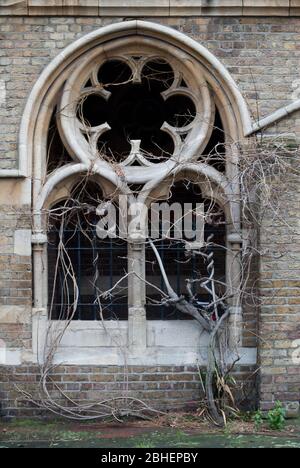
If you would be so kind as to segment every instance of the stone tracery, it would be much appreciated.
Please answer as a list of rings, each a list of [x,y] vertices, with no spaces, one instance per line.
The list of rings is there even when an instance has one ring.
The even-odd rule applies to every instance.
[[[60,134],[73,159],[82,162],[104,160],[108,163],[116,162],[128,167],[127,171],[130,175],[130,165],[136,165],[148,167],[167,163],[169,167],[182,162],[192,160],[205,148],[213,129],[214,108],[208,86],[199,66],[182,53],[179,61],[179,49],[165,51],[161,48],[156,51],[154,46],[150,49],[142,38],[138,47],[131,38],[125,49],[118,44],[102,57],[100,50],[98,56],[93,50],[65,83],[58,115]],[[133,159],[132,152],[139,156]]]

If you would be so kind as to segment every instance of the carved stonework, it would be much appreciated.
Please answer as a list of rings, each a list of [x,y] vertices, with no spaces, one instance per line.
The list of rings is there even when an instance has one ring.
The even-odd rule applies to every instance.
[[[89,52],[77,64],[74,71],[65,83],[57,116],[60,135],[71,157],[78,163],[98,165],[100,161],[109,168],[114,163],[120,164],[126,177],[133,180],[138,165],[139,178],[143,178],[145,182],[153,179],[179,164],[196,160],[206,147],[212,133],[215,109],[207,81],[200,66],[181,50],[168,45],[165,50],[153,43],[150,47],[147,39],[132,37],[122,41],[112,42],[109,47],[99,47]],[[164,134],[168,135],[169,147],[159,146]],[[114,141],[119,143],[126,139],[118,148],[113,147]],[[113,74],[109,76],[109,68],[113,68]],[[86,112],[92,108],[93,112]],[[130,152],[130,139],[132,148]]]

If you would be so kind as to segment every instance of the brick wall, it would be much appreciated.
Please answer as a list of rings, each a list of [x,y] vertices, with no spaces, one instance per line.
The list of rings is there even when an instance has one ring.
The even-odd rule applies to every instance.
[[[275,400],[288,401],[300,401],[300,371],[299,352],[295,353],[300,347],[300,235],[299,231],[300,211],[300,194],[299,177],[296,171],[287,177],[282,187],[282,201],[279,215],[283,221],[278,220],[275,227],[271,213],[265,217],[264,224],[261,235],[261,246],[265,253],[261,260],[260,286],[262,303],[259,323],[260,329],[259,339],[261,373],[261,399],[263,403],[263,408],[268,409],[273,406]],[[293,162],[293,167],[297,167],[297,156]]]
[[[31,336],[30,311],[32,304],[32,265],[31,256],[15,255],[14,248],[14,234],[16,230],[25,229],[30,229],[31,223],[31,212],[30,207],[20,207],[8,205],[0,206],[0,306],[1,310],[0,325],[0,339],[4,340],[7,348],[31,348]],[[27,311],[27,317],[24,317],[24,311]]]
[[[198,371],[195,367],[129,367],[126,374],[123,367],[108,366],[102,367],[58,366],[51,375],[53,383],[48,386],[51,395],[56,403],[67,406],[68,402],[57,389],[57,385],[69,398],[79,403],[95,402],[116,397],[125,396],[141,399],[156,409],[161,409],[172,411],[179,409],[194,409],[199,407],[202,395]],[[0,387],[1,415],[7,417],[19,416],[23,417],[37,415],[49,416],[49,413],[24,400],[19,390],[27,391],[39,401],[40,395],[37,395],[37,387],[40,377],[38,366],[22,366],[20,367],[0,367]],[[248,408],[256,402],[255,370],[250,367],[237,367],[235,376],[240,385],[236,395],[240,402]],[[124,376],[128,374],[128,383]]]

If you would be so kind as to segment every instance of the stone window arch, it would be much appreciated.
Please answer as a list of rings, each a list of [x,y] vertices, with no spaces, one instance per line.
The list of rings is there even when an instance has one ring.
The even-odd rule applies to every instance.
[[[240,249],[241,239],[240,234],[241,226],[238,187],[234,182],[237,172],[238,150],[234,143],[244,134],[250,121],[246,106],[230,75],[210,53],[190,39],[169,29],[149,23],[136,21],[108,27],[93,33],[72,45],[48,67],[33,90],[24,114],[20,138],[20,153],[22,161],[26,160],[29,167],[32,160],[34,215],[33,241],[35,281],[34,304],[45,327],[47,320],[47,235],[45,221],[49,207],[69,196],[71,187],[79,176],[96,177],[106,198],[113,194],[124,195],[148,206],[152,199],[164,199],[174,181],[187,179],[201,185],[202,194],[218,202],[224,211],[226,222],[225,244],[234,252]],[[145,246],[141,241],[146,221],[141,218],[139,228],[129,233],[128,247],[129,273],[137,274],[128,277],[128,321],[121,326],[121,334],[133,355],[148,347],[154,350],[159,326],[154,327],[146,321]],[[239,266],[235,253],[225,255],[224,268],[228,288],[234,289],[239,280]],[[240,306],[233,296],[232,303],[232,319],[235,331],[240,320]],[[212,149],[218,144],[222,147],[223,156],[220,161]],[[210,162],[200,159],[205,151],[211,151],[212,157]],[[126,115],[133,111],[127,126]],[[114,356],[111,363],[118,362],[118,357]],[[57,156],[63,147],[63,157]],[[28,119],[31,111],[31,125]]]

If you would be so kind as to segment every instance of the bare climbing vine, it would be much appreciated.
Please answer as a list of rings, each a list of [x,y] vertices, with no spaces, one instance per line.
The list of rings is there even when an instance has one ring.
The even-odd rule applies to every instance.
[[[95,220],[102,220],[111,204],[117,206],[120,192],[127,195],[128,207],[135,203],[145,189],[141,187],[136,188],[127,183],[120,157],[106,152],[104,146],[97,147],[97,158],[109,161],[120,180],[119,187],[108,196],[89,190],[89,184],[96,180],[92,170],[78,179],[64,202],[43,212],[44,230],[50,233],[55,225],[57,256],[51,272],[52,290],[49,300],[49,319],[43,356],[39,356],[41,363],[41,377],[36,395],[24,389],[19,388],[23,398],[48,411],[71,419],[86,420],[113,417],[120,422],[125,416],[148,417],[160,412],[141,399],[132,397],[128,379],[127,348],[118,332],[118,317],[115,318],[116,325],[114,335],[107,325],[107,304],[127,293],[127,281],[131,278],[156,291],[156,300],[148,298],[150,302],[172,309],[194,320],[194,326],[199,328],[208,338],[206,365],[199,373],[203,393],[201,405],[207,415],[215,424],[223,425],[228,415],[236,411],[235,386],[231,377],[236,363],[240,360],[239,343],[231,339],[232,328],[237,327],[236,334],[241,334],[242,323],[235,324],[232,315],[233,308],[246,306],[255,307],[260,301],[255,288],[255,264],[266,251],[260,247],[259,235],[260,229],[268,219],[268,226],[286,222],[282,213],[281,201],[288,177],[295,170],[293,163],[297,148],[288,148],[278,140],[252,140],[246,147],[238,142],[231,142],[229,146],[216,144],[208,154],[203,154],[197,164],[208,166],[207,176],[193,177],[192,184],[206,188],[206,193],[215,193],[216,188],[209,175],[214,167],[227,167],[226,153],[237,150],[240,155],[235,162],[235,177],[227,183],[239,187],[231,204],[240,207],[242,223],[236,225],[228,220],[226,209],[232,210],[225,198],[223,208],[215,199],[207,200],[203,222],[217,233],[221,226],[230,229],[232,235],[237,237],[234,250],[228,242],[221,242],[212,234],[206,236],[200,246],[190,248],[184,239],[176,239],[177,243],[184,244],[185,259],[180,261],[182,265],[194,260],[202,265],[196,276],[191,274],[185,278],[185,292],[180,294],[175,290],[170,279],[170,263],[165,263],[156,240],[145,234],[147,230],[140,229],[138,240],[143,249],[152,251],[152,262],[158,266],[163,286],[158,286],[133,268],[121,271],[118,280],[107,288],[103,287],[101,273],[101,257],[97,247],[97,237],[95,233]],[[124,383],[119,395],[92,402],[71,398],[52,377],[56,369],[56,354],[68,329],[77,316],[80,298],[80,282],[68,244],[72,236],[66,241],[64,232],[68,229],[82,235],[93,254],[91,268],[93,272],[90,287],[93,291],[93,305],[100,330],[108,334],[124,360]],[[78,112],[88,144],[95,150],[94,136],[91,132],[83,111],[87,93],[78,104]],[[219,260],[217,250],[232,260],[227,263],[227,275],[231,278],[230,283],[218,274],[216,264]],[[171,200],[174,188],[178,182],[178,176],[172,176],[168,183],[169,195],[164,201]],[[58,287],[62,298],[59,311],[54,307]],[[125,241],[116,227],[114,242],[118,243]],[[170,159],[173,155],[161,148],[160,158]],[[185,175],[180,182],[187,187],[191,185],[191,180]],[[126,82],[105,84],[105,88],[122,85]],[[163,240],[172,242],[171,236],[167,232]],[[154,156],[142,150],[143,158]],[[179,174],[181,169],[179,162],[175,172]],[[190,115],[186,115],[187,124],[191,121]],[[125,255],[126,262],[130,263],[131,259]],[[134,242],[129,236],[127,243]],[[161,71],[157,79],[162,80]],[[201,300],[201,294],[205,296],[206,300]],[[176,227],[172,224],[169,231]]]

